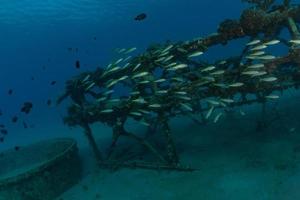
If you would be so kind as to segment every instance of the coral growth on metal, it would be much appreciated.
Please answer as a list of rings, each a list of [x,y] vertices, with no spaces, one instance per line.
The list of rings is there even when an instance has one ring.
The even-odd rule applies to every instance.
[[[201,124],[211,121],[217,123],[228,111],[244,104],[263,103],[277,100],[286,88],[298,88],[300,77],[299,69],[300,65],[300,36],[297,25],[300,21],[300,5],[291,5],[289,1],[284,1],[280,4],[275,4],[273,0],[260,1],[256,0],[247,0],[251,7],[243,11],[239,19],[227,19],[220,23],[218,32],[205,37],[183,42],[170,43],[151,46],[143,53],[132,56],[137,48],[121,49],[117,50],[121,58],[111,63],[106,67],[83,73],[66,82],[66,91],[58,100],[58,104],[67,97],[71,97],[72,103],[68,109],[68,114],[64,119],[65,123],[71,126],[82,126],[101,164],[107,164],[120,136],[130,137],[138,142],[155,155],[160,162],[159,168],[178,169],[188,169],[179,165],[180,162],[168,123],[170,118],[181,115],[186,116]],[[220,44],[225,46],[232,41],[241,38],[250,38],[239,54],[209,63],[205,61],[206,52],[210,47]],[[147,127],[150,133],[160,129],[166,141],[166,151],[157,148],[146,139],[129,132],[125,128],[125,124],[130,119]],[[113,140],[106,158],[99,150],[93,138],[92,132],[89,126],[96,122],[101,122],[113,128]],[[275,45],[279,45],[288,49],[287,54],[275,56],[270,52],[269,47]],[[279,33],[285,29],[289,30],[290,37],[282,38]],[[154,167],[135,162],[134,166],[147,167]],[[125,94],[116,92],[116,88],[122,88]]]

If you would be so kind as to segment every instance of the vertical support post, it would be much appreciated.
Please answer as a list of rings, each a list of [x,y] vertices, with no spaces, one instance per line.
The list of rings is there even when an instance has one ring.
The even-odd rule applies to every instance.
[[[84,133],[86,136],[92,149],[92,150],[97,161],[103,161],[102,153],[101,152],[98,147],[92,134],[92,131],[90,127],[87,123],[84,123],[82,126],[83,130],[84,128]]]
[[[291,34],[293,39],[298,39],[300,38],[300,34],[297,26],[294,20],[290,17],[288,19],[288,23]]]
[[[109,160],[115,148],[117,142],[121,134],[121,132],[120,125],[117,124],[113,126],[113,131],[112,142],[109,148],[107,155],[107,160]]]
[[[167,119],[163,118],[162,121],[163,125],[162,123],[163,132],[166,138],[167,148],[167,161],[171,164],[178,164],[179,162],[179,157],[176,148],[175,144],[172,137],[171,132]]]

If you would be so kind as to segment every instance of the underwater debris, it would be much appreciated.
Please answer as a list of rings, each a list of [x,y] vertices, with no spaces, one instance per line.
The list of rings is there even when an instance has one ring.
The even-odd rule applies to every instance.
[[[125,62],[123,57],[109,64],[106,68],[80,74],[67,82],[65,92],[59,99],[58,103],[69,96],[73,102],[68,109],[68,113],[63,122],[70,126],[79,126],[83,128],[97,159],[102,166],[110,166],[114,165],[157,168],[157,166],[140,163],[111,163],[111,158],[118,140],[121,136],[130,138],[138,142],[158,159],[162,168],[181,170],[187,170],[191,169],[181,166],[175,143],[169,125],[170,118],[177,116],[184,116],[199,115],[203,123],[212,121],[216,123],[226,116],[226,109],[232,109],[254,103],[263,103],[279,98],[271,93],[291,88],[297,88],[300,83],[300,72],[294,70],[299,68],[300,51],[297,47],[299,39],[297,28],[294,24],[299,23],[300,5],[283,8],[280,6],[271,10],[270,6],[274,5],[274,1],[247,1],[257,5],[258,9],[246,9],[238,20],[226,20],[220,24],[218,32],[202,38],[184,42],[173,43],[169,42],[149,48],[145,52],[133,57],[127,57],[125,67],[120,65]],[[221,44],[226,46],[230,41],[245,37],[251,37],[238,55],[211,62],[204,61],[205,53],[212,46]],[[126,123],[131,120],[144,125],[150,130],[154,127],[159,127],[166,141],[165,152],[147,140],[126,130]],[[106,159],[94,141],[90,125],[97,122],[105,124],[112,128],[113,140]],[[269,47],[281,43],[289,48],[289,53],[277,57],[266,53]],[[279,38],[279,32],[285,28],[290,31],[290,36],[293,40]],[[129,91],[122,96],[113,91],[119,86],[127,87]],[[123,55],[133,52],[136,48],[135,47],[128,49],[124,48],[116,50]],[[239,109],[240,116],[246,113]],[[255,97],[250,99],[249,95]]]

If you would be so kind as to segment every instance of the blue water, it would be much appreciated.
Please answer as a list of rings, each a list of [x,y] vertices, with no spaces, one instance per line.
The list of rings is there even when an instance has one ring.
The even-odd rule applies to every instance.
[[[154,43],[163,43],[168,40],[176,42],[206,36],[217,31],[218,24],[225,19],[238,19],[243,9],[248,8],[249,4],[236,0],[213,1],[209,0],[76,0],[1,0],[0,5],[0,91],[1,95],[0,108],[3,114],[0,118],[0,124],[5,124],[9,133],[0,144],[0,150],[11,148],[21,145],[29,144],[40,140],[59,137],[73,137],[78,140],[78,143],[87,145],[87,141],[82,140],[81,129],[69,129],[63,122],[61,118],[65,115],[69,100],[60,105],[55,107],[55,99],[64,91],[65,81],[82,72],[96,69],[96,67],[103,67],[119,56],[113,51],[117,48],[124,48],[137,47],[135,54],[144,52],[147,47]],[[221,59],[239,52],[241,48],[249,38],[245,38],[234,42],[225,50],[221,47],[212,48],[207,53],[206,60]],[[32,113],[27,114],[21,113],[20,109],[24,101],[31,101],[33,105]],[[142,12],[147,13],[147,18],[142,21],[135,21],[133,17]],[[110,136],[110,130],[106,127],[102,127],[103,135]],[[274,49],[274,54],[280,54],[287,49]],[[75,60],[80,60],[81,65],[80,69],[76,69]],[[19,119],[16,123],[12,123],[11,118],[16,115]],[[53,104],[49,107],[46,103],[49,98]],[[27,123],[29,128],[24,130],[23,121]],[[68,48],[78,48],[77,52],[68,50]],[[13,89],[12,95],[8,95],[8,89]],[[53,80],[58,82],[54,85],[50,84]],[[300,0],[294,0],[293,3],[300,3]]]
[[[5,143],[1,144],[0,148],[16,145],[28,140],[33,135],[34,129],[24,130],[21,122],[23,118],[28,124],[32,124],[41,131],[46,131],[42,128],[48,125],[53,127],[61,125],[61,119],[65,106],[48,108],[46,102],[50,97],[53,101],[63,91],[64,81],[83,71],[92,70],[99,66],[104,66],[117,56],[114,52],[115,48],[136,46],[140,52],[153,43],[165,42],[166,40],[177,41],[186,40],[207,35],[216,31],[218,23],[227,18],[238,18],[241,10],[248,5],[237,0],[223,1],[216,3],[212,1],[198,1],[194,0],[180,1],[154,0],[144,1],[126,0],[122,1],[108,0],[99,1],[93,0],[86,1],[76,0],[69,0],[61,1],[57,0],[47,1],[26,0],[20,1],[10,0],[1,2],[0,12],[1,32],[0,42],[1,70],[0,76],[1,108],[3,115],[0,122],[7,125],[9,132]],[[28,115],[20,114],[19,110],[24,101],[32,101],[34,105],[32,112]],[[139,22],[132,19],[141,12],[145,12],[148,16],[146,20]],[[19,115],[19,122],[15,124],[10,123],[13,115]],[[81,60],[81,70],[74,68],[74,61]],[[47,133],[34,133],[34,138],[43,138]],[[78,48],[78,52],[68,52],[69,47]],[[7,95],[8,89],[13,89],[13,95]],[[52,80],[56,80],[57,84],[53,86],[49,85]],[[30,77],[36,78],[33,82]]]

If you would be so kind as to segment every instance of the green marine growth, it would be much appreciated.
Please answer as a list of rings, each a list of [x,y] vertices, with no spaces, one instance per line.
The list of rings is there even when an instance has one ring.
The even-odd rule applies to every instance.
[[[279,98],[277,91],[283,92],[287,88],[298,87],[300,78],[299,68],[300,52],[300,40],[297,25],[300,20],[300,5],[289,6],[289,1],[284,1],[282,5],[275,5],[273,10],[266,10],[260,6],[273,5],[274,1],[250,1],[262,8],[258,9],[248,9],[243,12],[239,20],[226,20],[220,24],[217,33],[204,38],[181,42],[153,46],[143,53],[134,57],[130,57],[135,48],[117,50],[121,58],[111,63],[106,67],[81,74],[66,82],[66,92],[58,99],[58,103],[67,97],[71,97],[72,103],[68,109],[68,114],[64,119],[65,123],[71,126],[81,126],[85,131],[86,135],[101,166],[108,167],[116,166],[192,170],[181,165],[169,124],[171,118],[177,116],[185,116],[200,124],[204,124],[210,121],[217,123],[231,108],[252,103],[261,103],[265,112],[264,106],[267,101],[273,101]],[[158,160],[159,164],[140,162],[120,162],[113,157],[117,142],[121,136],[130,138],[136,141],[155,156]],[[209,63],[203,61],[206,49],[218,44],[226,45],[229,41],[249,36],[251,38],[239,55]],[[130,132],[124,128],[129,119],[148,127],[148,134],[160,129],[165,139],[165,150],[157,147],[147,139]],[[94,139],[90,125],[97,122],[103,123],[111,127],[113,131],[112,142],[107,154],[103,154],[99,149]],[[287,55],[276,57],[267,53],[268,47],[274,45],[286,45],[290,50]],[[114,91],[118,85],[129,89],[128,94],[122,96]],[[290,38],[279,38],[279,32],[287,27],[290,32]]]

